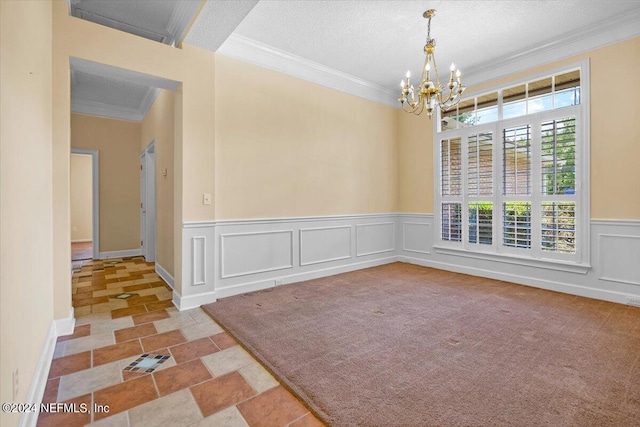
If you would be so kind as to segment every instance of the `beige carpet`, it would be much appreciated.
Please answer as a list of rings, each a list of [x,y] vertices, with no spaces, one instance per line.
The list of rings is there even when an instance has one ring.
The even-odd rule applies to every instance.
[[[640,426],[640,309],[632,307],[401,263],[397,263],[223,299],[203,307],[330,426]]]

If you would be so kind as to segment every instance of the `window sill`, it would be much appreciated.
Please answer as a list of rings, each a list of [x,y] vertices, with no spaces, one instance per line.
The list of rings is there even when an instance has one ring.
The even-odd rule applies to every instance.
[[[582,274],[586,274],[591,268],[591,264],[581,264],[563,261],[546,259],[538,259],[505,254],[501,254],[478,252],[457,248],[438,246],[434,246],[435,253],[446,255],[459,256],[476,259],[506,263],[566,272]]]

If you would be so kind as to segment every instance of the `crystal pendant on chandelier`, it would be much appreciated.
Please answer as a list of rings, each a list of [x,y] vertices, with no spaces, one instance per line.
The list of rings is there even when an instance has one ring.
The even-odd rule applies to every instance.
[[[456,106],[460,100],[461,95],[465,88],[461,83],[461,73],[452,62],[450,69],[450,77],[447,86],[449,92],[445,95],[443,92],[439,77],[434,53],[436,46],[435,40],[430,37],[431,18],[435,15],[436,11],[432,8],[423,13],[424,18],[428,19],[428,30],[426,44],[424,48],[425,58],[421,79],[417,89],[411,84],[410,76],[410,71],[407,71],[406,78],[401,81],[401,96],[397,99],[401,102],[403,110],[417,115],[421,114],[425,109],[430,119],[437,106],[444,111]],[[432,74],[435,80],[432,79]]]

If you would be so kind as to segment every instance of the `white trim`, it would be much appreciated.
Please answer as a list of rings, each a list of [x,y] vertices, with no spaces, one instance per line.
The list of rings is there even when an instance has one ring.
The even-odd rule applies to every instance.
[[[56,330],[56,334],[58,337],[61,336],[70,335],[74,333],[76,318],[75,320],[74,309],[73,307],[70,308],[69,317],[60,319],[55,319]]]
[[[188,310],[199,307],[202,305],[212,303],[217,301],[217,294],[215,291],[209,292],[193,295],[181,296],[178,292],[174,291],[173,294],[172,302],[176,308],[180,311]]]
[[[517,53],[504,56],[466,70],[465,84],[469,87],[489,81],[524,71],[609,45],[627,40],[640,35],[640,27],[638,23],[640,19],[640,8],[617,16],[581,30],[575,31],[553,40],[548,43],[539,43],[527,49],[520,49]]]
[[[595,219],[590,221],[592,225],[609,226],[614,226],[635,227],[640,227],[640,220],[635,220],[627,219],[623,220],[613,219]]]
[[[200,228],[215,227],[217,223],[216,221],[184,221],[183,224],[183,229],[196,228]]]
[[[339,226],[320,227],[302,228],[298,229],[298,241],[301,242],[302,240],[302,236],[304,232],[323,230],[348,229],[349,231],[349,248],[351,248],[352,240],[352,234],[351,232],[353,227],[350,225],[343,225]],[[308,262],[302,262],[302,244],[300,243],[298,248],[299,256],[299,265],[304,266],[311,265],[340,260],[349,259],[353,257],[351,253],[348,255],[335,257]]]
[[[387,88],[301,57],[237,34],[233,32],[215,53],[237,59],[311,82],[372,101],[396,108],[399,107],[396,91]]]
[[[377,254],[395,251],[396,249],[396,233],[395,222],[386,222],[382,223],[376,223],[356,224],[356,257],[360,257]],[[358,231],[360,228],[374,226],[380,226],[383,225],[392,225],[393,244],[392,248],[375,251],[367,252],[358,252]]]
[[[25,403],[30,404],[38,404],[42,402],[51,365],[58,335],[56,321],[52,320],[45,340],[27,396]],[[21,416],[17,426],[21,427],[35,427],[38,419],[39,411],[32,412],[24,412]]]
[[[159,88],[149,87],[145,96],[139,107],[138,111],[142,114],[142,118],[140,122],[147,116],[148,111],[155,101],[159,95],[162,89]]]
[[[220,235],[221,261],[221,265],[220,269],[221,273],[220,278],[224,279],[249,275],[280,270],[292,268],[294,267],[294,250],[293,246],[294,234],[294,230],[290,229],[280,230],[265,231],[241,233],[228,233]],[[224,258],[225,251],[224,250],[224,241],[226,237],[231,237],[255,235],[274,234],[285,234],[283,233],[289,234],[290,240],[290,261],[288,265],[279,266],[265,269],[247,271],[240,273],[226,274],[224,270],[225,259]]]
[[[599,279],[608,281],[640,286],[640,280],[637,281],[620,279],[618,278],[608,277],[603,274],[605,268],[604,261],[604,256],[600,253],[599,264]],[[598,235],[598,248],[602,249],[602,242],[604,238],[632,239],[640,240],[640,236],[628,235],[602,233]]]
[[[431,225],[430,223],[422,222],[403,222],[402,225],[402,250],[406,252],[410,252],[426,254],[428,255],[431,254],[431,251],[425,251],[414,249],[407,249],[405,239],[406,225],[418,225],[428,227],[431,229]]]
[[[207,274],[206,267],[206,236],[193,236],[191,240],[192,240],[192,256],[191,254],[192,262],[192,285],[195,286],[203,285],[207,282],[206,278]],[[196,247],[197,249],[196,241],[202,241],[202,253],[200,261],[201,262],[202,280],[200,281],[196,281],[197,263],[198,259],[196,257]]]
[[[461,248],[434,246],[433,247],[436,253],[446,255],[451,255],[484,260],[520,265],[574,273],[586,274],[592,266],[588,264],[579,264],[548,259],[543,259],[527,257],[521,257],[505,253],[499,253],[471,251]]]
[[[391,212],[391,213],[356,214],[336,215],[314,216],[281,217],[267,218],[230,219],[224,220],[196,221],[183,221],[183,228],[195,228],[221,226],[252,225],[258,225],[284,223],[299,222],[331,221],[336,220],[364,219],[379,218],[394,218],[399,215],[417,215],[421,216],[425,214],[407,214]]]
[[[155,270],[158,275],[173,289],[175,289],[175,281],[173,276],[163,267],[157,262],[155,264]]]
[[[99,150],[95,149],[88,149],[71,147],[71,153],[74,154],[90,155],[92,158],[92,243],[92,255],[93,259],[99,259],[100,255],[99,251],[100,247],[100,214],[99,202],[100,198],[99,191],[100,186],[99,181]]]
[[[221,298],[265,289],[275,287],[275,282],[278,282],[280,286],[329,276],[387,264],[399,261],[396,255],[388,257],[374,260],[366,261],[340,266],[331,267],[305,272],[282,276],[272,279],[259,280],[226,287],[215,292],[217,297]]]
[[[70,241],[72,242],[70,243],[83,243],[92,242],[92,239],[75,239]]]
[[[139,248],[137,249],[133,249],[116,251],[100,252],[99,259],[104,259],[119,258],[126,257],[141,256],[142,254],[141,249]]]
[[[71,113],[84,114],[95,116],[129,121],[140,122],[144,119],[144,114],[138,109],[134,109],[126,107],[109,104],[97,101],[92,101],[76,99],[71,99]]]
[[[574,295],[614,302],[623,304],[627,304],[628,298],[636,298],[637,296],[621,292],[617,292],[605,289],[589,287],[540,279],[527,276],[523,276],[458,265],[435,261],[404,256],[400,256],[399,261],[422,266],[429,267],[476,276],[505,281],[518,284]]]

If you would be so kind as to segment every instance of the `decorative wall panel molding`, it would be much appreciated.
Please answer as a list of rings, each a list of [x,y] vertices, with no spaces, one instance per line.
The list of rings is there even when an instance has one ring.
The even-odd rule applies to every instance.
[[[183,224],[182,291],[174,293],[174,303],[182,310],[195,307],[224,297],[399,261],[533,286],[545,289],[621,303],[640,297],[640,221],[597,220],[591,223],[591,267],[586,270],[553,270],[534,263],[527,264],[505,262],[498,258],[492,259],[464,256],[454,251],[434,251],[436,233],[434,216],[430,214],[417,214],[390,213],[383,214],[192,222]]]
[[[300,264],[302,266],[310,265],[351,258],[351,243],[352,225],[346,225],[343,226],[307,228],[299,230]]]
[[[427,223],[409,222],[403,222],[402,227],[402,233],[403,250],[406,251],[427,254],[431,253],[429,244],[433,241],[432,235],[431,224]]]
[[[220,238],[221,250],[221,278],[229,278],[279,270],[293,268],[293,230],[281,230],[279,231],[264,231],[245,233],[222,234]]]
[[[395,251],[395,222],[385,222],[383,223],[357,224],[356,228],[356,255],[359,257]]]
[[[206,284],[206,236],[194,236],[192,239],[192,285],[197,286]]]
[[[640,285],[640,236],[625,235],[617,234],[600,234],[598,239],[600,258],[600,279],[634,285]]]

